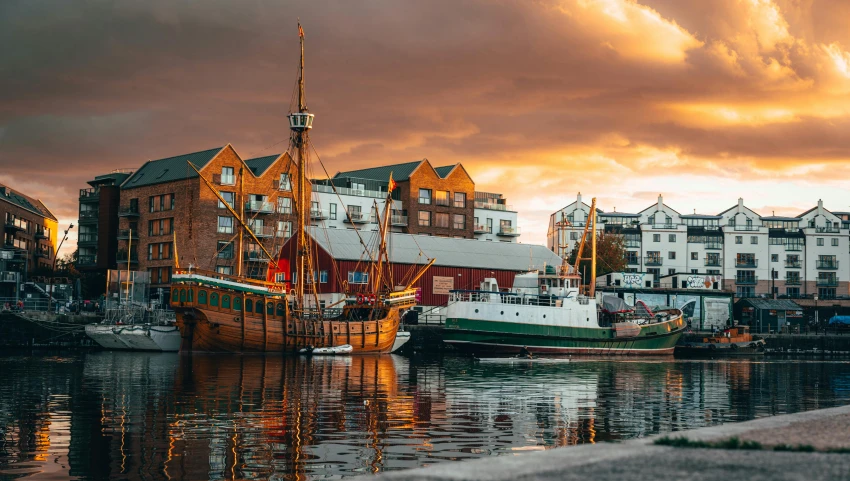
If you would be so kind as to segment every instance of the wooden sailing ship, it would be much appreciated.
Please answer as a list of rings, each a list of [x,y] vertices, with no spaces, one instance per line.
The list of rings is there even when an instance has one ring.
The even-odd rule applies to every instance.
[[[180,268],[177,256],[171,286],[171,302],[183,340],[181,350],[189,351],[238,352],[272,352],[293,353],[303,349],[351,345],[354,354],[387,353],[392,350],[400,324],[402,312],[414,306],[416,293],[412,286],[433,263],[433,259],[399,288],[388,275],[387,237],[394,184],[391,177],[384,212],[379,218],[380,242],[375,256],[369,259],[372,272],[371,293],[347,294],[339,304],[322,307],[316,288],[316,258],[312,239],[307,232],[311,194],[306,180],[310,131],[315,116],[306,108],[304,90],[304,36],[299,23],[300,55],[297,110],[288,116],[291,130],[291,151],[297,154],[297,188],[295,206],[297,215],[296,246],[294,288],[288,291],[286,282],[276,282],[252,279],[241,273],[241,262],[237,262],[237,275],[231,275],[194,268]],[[270,254],[246,223],[244,213],[235,211],[210,182],[195,166],[188,163],[239,223],[241,236],[247,235],[258,245],[269,261],[269,273],[278,269],[278,257]]]

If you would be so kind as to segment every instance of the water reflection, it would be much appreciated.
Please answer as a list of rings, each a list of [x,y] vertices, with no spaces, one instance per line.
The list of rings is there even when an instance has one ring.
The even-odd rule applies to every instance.
[[[596,360],[522,366],[477,364],[458,358],[409,361],[398,356],[303,359],[255,356],[191,356],[127,353],[96,353],[70,356],[0,356],[0,478],[63,479],[269,479],[296,480],[402,469],[446,461],[635,437],[757,417],[837,405],[850,401],[850,364],[844,362],[770,361],[749,362]]]

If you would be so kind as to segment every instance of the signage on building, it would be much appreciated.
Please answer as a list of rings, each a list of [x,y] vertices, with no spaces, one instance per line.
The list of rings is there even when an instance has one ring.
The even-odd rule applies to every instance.
[[[421,292],[422,292],[421,288],[416,288],[415,291],[415,300],[417,303],[421,303],[422,299],[422,295]]]
[[[636,273],[624,273],[623,276],[623,285],[626,287],[642,287],[643,285],[644,274]]]
[[[454,277],[447,277],[433,276],[432,293],[434,294],[449,295],[450,290],[454,289]]]
[[[721,276],[717,275],[708,275],[704,276],[700,275],[692,275],[687,277],[687,288],[692,289],[711,289],[714,283],[721,281]]]
[[[793,311],[789,310],[790,311],[786,311],[786,317],[791,318],[802,318],[803,316],[803,311],[801,310],[797,310]]]

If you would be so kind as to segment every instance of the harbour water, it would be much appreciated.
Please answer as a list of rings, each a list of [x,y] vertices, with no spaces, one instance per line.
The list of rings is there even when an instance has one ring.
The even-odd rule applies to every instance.
[[[699,361],[616,359],[575,359],[571,362],[521,365],[482,364],[458,357],[408,358],[397,356],[328,358],[284,358],[273,356],[222,356],[107,352],[62,354],[34,352],[0,356],[0,479],[134,479],[145,480],[260,479],[291,480],[336,478],[358,474],[402,469],[485,456],[509,455],[561,446],[618,440],[850,403],[850,362],[790,359]]]

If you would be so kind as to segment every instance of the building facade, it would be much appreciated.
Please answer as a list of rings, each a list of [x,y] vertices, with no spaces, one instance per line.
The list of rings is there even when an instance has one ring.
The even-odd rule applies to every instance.
[[[117,264],[119,269],[141,270],[151,272],[151,291],[168,287],[175,262],[228,274],[240,273],[259,279],[265,279],[268,259],[260,245],[275,257],[293,231],[296,165],[287,154],[243,160],[231,145],[224,147],[147,162],[122,184],[119,217]],[[244,235],[236,216],[244,219],[254,236]],[[197,168],[212,188],[190,167],[189,162]],[[221,201],[213,190],[218,191],[225,202]]]
[[[3,303],[16,300],[20,296],[22,283],[27,282],[30,273],[39,268],[52,268],[54,262],[58,225],[57,219],[41,201],[26,195],[7,186],[0,185],[0,217],[4,218],[3,233],[3,245],[0,251],[0,297]]]
[[[835,298],[850,296],[850,213],[832,213],[826,209],[821,201],[813,208],[795,217],[763,216],[745,206],[742,198],[735,205],[717,215],[681,214],[665,204],[661,195],[656,203],[637,213],[629,213],[597,211],[598,231],[624,235],[628,271],[652,274],[655,285],[662,277],[689,275],[718,276],[722,279],[722,289],[734,293],[736,297],[771,296]],[[551,215],[548,236],[548,247],[560,255],[568,255],[580,240],[589,212],[589,206],[583,202],[579,193],[576,201]]]
[[[116,268],[116,256],[118,249],[118,218],[120,203],[120,186],[134,172],[129,169],[120,169],[104,175],[97,176],[88,182],[91,187],[80,190],[79,200],[78,235],[78,256],[76,267],[81,270],[104,270]]]
[[[331,180],[312,180],[313,198],[311,217],[313,226],[331,228],[351,228],[355,225],[362,230],[377,230],[378,212],[384,211],[390,176],[396,184],[392,197],[390,231],[424,235],[507,242],[516,242],[521,232],[517,224],[517,213],[510,208],[502,195],[475,191],[474,182],[461,164],[433,167],[427,158],[419,161],[338,173]]]

